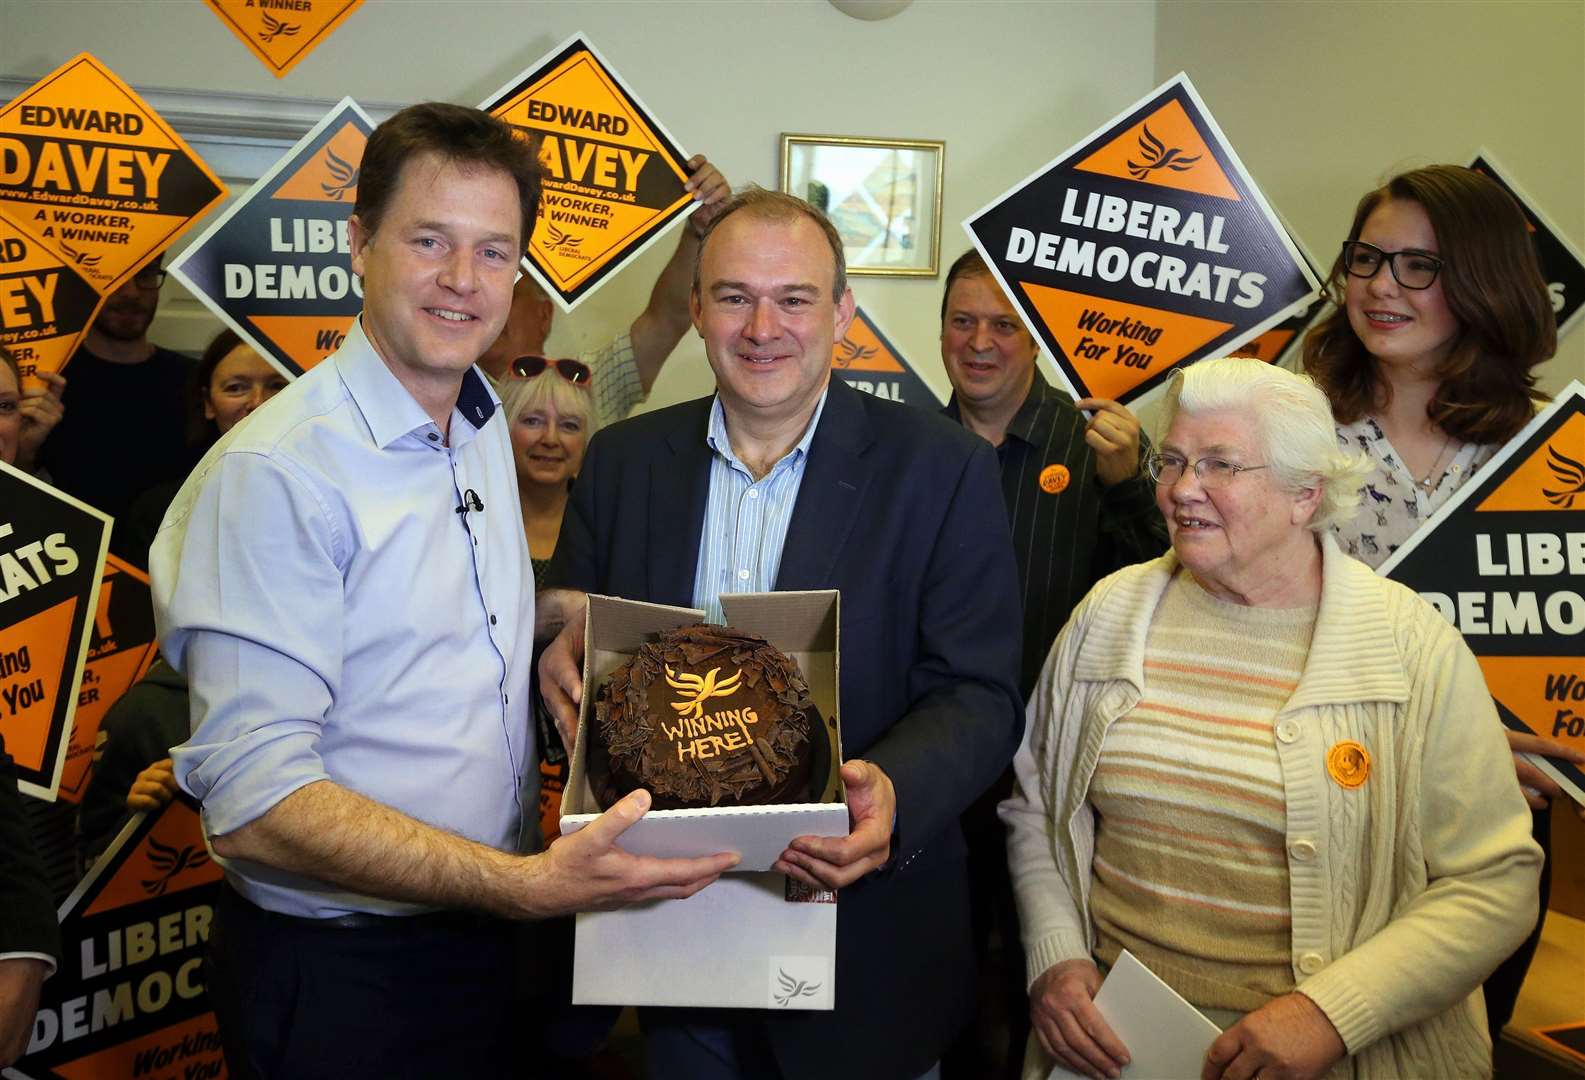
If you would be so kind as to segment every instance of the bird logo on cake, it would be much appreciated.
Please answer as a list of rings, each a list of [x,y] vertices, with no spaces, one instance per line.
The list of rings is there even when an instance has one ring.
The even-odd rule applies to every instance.
[[[721,668],[713,668],[704,676],[685,672],[680,675],[666,665],[665,670],[667,684],[685,695],[682,700],[670,704],[685,719],[701,719],[705,702],[712,698],[729,696],[738,689],[742,672],[736,672],[724,680],[716,681]]]

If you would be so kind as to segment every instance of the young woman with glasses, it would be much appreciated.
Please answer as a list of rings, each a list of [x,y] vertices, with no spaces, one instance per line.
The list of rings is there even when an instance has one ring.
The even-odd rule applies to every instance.
[[[1555,353],[1556,322],[1526,222],[1517,205],[1494,181],[1471,169],[1438,164],[1404,173],[1363,197],[1328,282],[1337,310],[1306,338],[1303,363],[1330,397],[1340,444],[1366,452],[1372,465],[1358,514],[1333,529],[1345,551],[1377,567],[1531,419],[1545,396],[1535,389],[1534,369]],[[1585,756],[1543,737],[1507,732],[1521,786],[1534,814],[1534,835],[1548,856],[1540,883],[1542,919],[1550,879],[1548,801],[1565,797],[1556,783],[1519,754],[1522,750],[1585,764]],[[1510,1016],[1541,932],[1540,920],[1529,938],[1484,984],[1490,1036],[1495,1042]]]

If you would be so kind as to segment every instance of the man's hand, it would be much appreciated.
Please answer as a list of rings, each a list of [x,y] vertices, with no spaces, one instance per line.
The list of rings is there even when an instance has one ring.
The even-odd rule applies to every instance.
[[[1071,1070],[1093,1078],[1117,1077],[1130,1060],[1127,1050],[1093,1004],[1093,998],[1103,982],[1097,966],[1087,958],[1058,962],[1040,975],[1029,990],[1031,1024],[1037,1036],[1047,1053]]]
[[[23,390],[19,404],[21,428],[18,440],[17,467],[29,472],[33,468],[39,450],[49,434],[64,416],[63,394],[68,381],[59,373],[36,371],[35,376],[47,385]]]
[[[166,758],[147,767],[137,775],[126,797],[126,806],[131,812],[156,811],[170,802],[179,789],[174,777],[172,759]]]
[[[1323,1011],[1302,993],[1290,992],[1245,1015],[1210,1045],[1200,1080],[1248,1080],[1258,1074],[1261,1080],[1309,1080],[1323,1075],[1347,1053],[1342,1039]]]
[[[585,619],[581,617],[568,619],[561,631],[541,655],[538,664],[541,694],[553,718],[569,758],[574,750],[582,691],[582,665],[585,640]]]
[[[685,898],[698,892],[741,861],[737,854],[723,853],[693,859],[634,856],[615,845],[621,835],[644,816],[651,804],[650,794],[642,789],[632,792],[579,831],[559,837],[542,855],[535,857],[535,886],[526,913],[536,917],[547,917],[580,911],[609,910],[640,901]]]
[[[1133,478],[1139,472],[1140,428],[1138,420],[1130,410],[1111,399],[1085,398],[1074,402],[1078,408],[1093,413],[1086,427],[1085,441],[1096,453],[1096,470],[1099,481],[1103,486],[1109,487]]]
[[[1585,753],[1552,739],[1537,735],[1504,729],[1514,758],[1517,777],[1523,794],[1532,809],[1544,809],[1552,799],[1568,799],[1567,794],[1555,780],[1521,755],[1527,753],[1553,758],[1585,768]],[[1579,803],[1573,803],[1576,813],[1585,816]]]
[[[700,237],[731,195],[730,184],[717,168],[702,155],[695,155],[686,162],[685,166],[691,176],[684,186],[701,205],[688,219],[688,226],[695,238]]]
[[[0,1069],[12,1065],[22,1056],[28,1045],[38,1007],[41,987],[49,968],[44,961],[30,957],[17,957],[0,960]]]
[[[896,811],[896,796],[891,780],[877,765],[856,758],[843,764],[841,770],[851,822],[850,833],[845,837],[800,836],[794,839],[772,868],[817,889],[839,889],[854,882],[885,863],[890,856],[892,827]]]

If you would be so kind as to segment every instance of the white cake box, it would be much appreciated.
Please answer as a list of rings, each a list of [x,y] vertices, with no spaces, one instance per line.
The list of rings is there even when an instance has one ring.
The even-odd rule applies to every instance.
[[[793,838],[804,835],[843,836],[850,826],[836,770],[841,761],[838,704],[839,596],[833,591],[725,595],[721,599],[728,625],[764,637],[799,663],[830,740],[830,769],[825,802],[743,807],[652,811],[624,834],[619,845],[635,854],[689,858],[727,850],[742,856],[736,870],[687,900],[654,901],[611,912],[580,914],[577,921],[573,999],[576,1003],[808,1009],[834,1009],[835,894],[813,893],[768,870]],[[585,732],[592,721],[592,701],[605,678],[659,632],[703,620],[701,611],[591,595],[589,599],[579,729],[561,809],[560,832],[571,835],[600,813],[584,773]]]

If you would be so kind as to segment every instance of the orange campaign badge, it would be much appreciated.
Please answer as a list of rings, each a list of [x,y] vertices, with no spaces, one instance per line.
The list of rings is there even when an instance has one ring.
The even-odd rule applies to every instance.
[[[361,281],[351,272],[348,224],[355,203],[362,155],[375,123],[351,97],[342,99],[210,226],[169,264],[170,272],[213,312],[289,378],[296,378],[339,347],[363,303]]]
[[[97,598],[89,651],[83,675],[58,795],[60,802],[80,803],[90,777],[101,725],[107,710],[147,672],[158,652],[148,575],[112,554],[107,556]]]
[[[0,213],[0,341],[17,359],[25,389],[44,385],[35,373],[58,371],[66,363],[86,333],[102,299],[90,280],[23,228]]]
[[[859,306],[845,336],[834,343],[831,368],[834,377],[861,391],[896,402],[916,405],[933,410],[939,409],[941,403],[929,386],[921,379],[868,312]]]
[[[545,168],[540,211],[523,263],[564,311],[569,311],[644,250],[673,222],[697,207],[685,189],[687,156],[596,49],[580,35],[574,35],[488,98],[479,106],[539,140],[541,162]]]
[[[134,816],[59,909],[62,957],[57,972],[45,982],[26,1051],[15,1067],[16,1074],[41,1080],[106,1080],[125,1077],[225,1077],[222,1047],[201,968],[222,873],[207,851],[196,806],[181,795],[159,811]]]
[[[1045,467],[1039,475],[1039,486],[1045,493],[1054,495],[1063,492],[1069,485],[1071,477],[1069,469],[1061,464],[1053,464]]]
[[[94,57],[83,52],[0,108],[0,210],[82,274],[102,296],[110,294],[225,196],[227,188],[152,108]]]
[[[1363,745],[1355,741],[1346,740],[1335,743],[1329,750],[1326,761],[1328,774],[1340,786],[1346,789],[1356,789],[1366,782],[1370,769],[1370,755]]]
[[[205,0],[206,4],[227,27],[279,78],[283,77],[346,20],[361,4],[363,0]]]
[[[0,734],[17,767],[19,789],[25,794],[54,802],[61,781],[87,653],[111,521],[109,517],[4,463],[0,463]]]
[[[1075,397],[1101,397],[1127,403],[1160,385],[1175,366],[1224,354],[1298,316],[1320,289],[1315,275],[1188,80],[1181,73],[964,222],[966,230],[1033,334],[1055,358],[1059,376]]]
[[[1540,735],[1585,751],[1585,547],[1585,384],[1576,381],[1493,457],[1381,566],[1379,572],[1414,589],[1460,631],[1479,663],[1501,719],[1512,730]],[[1585,772],[1568,762],[1531,755],[1531,761],[1554,778],[1577,801],[1585,803]]]

